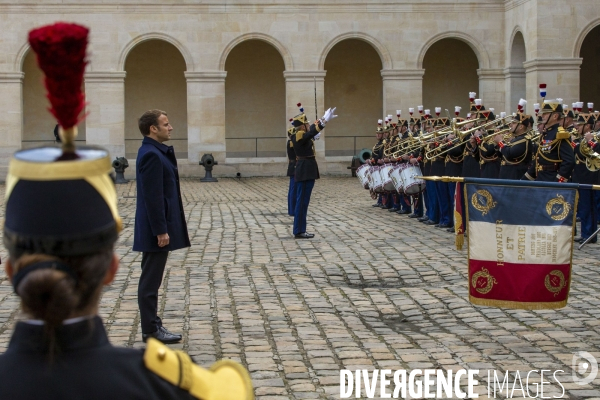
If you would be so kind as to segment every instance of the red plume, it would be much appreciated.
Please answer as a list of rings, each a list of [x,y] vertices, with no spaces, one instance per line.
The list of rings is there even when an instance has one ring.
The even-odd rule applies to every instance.
[[[80,117],[85,105],[84,96],[81,90],[86,63],[85,58],[89,30],[85,27],[79,25],[66,23],[56,23],[33,30],[29,34],[29,43],[37,55],[38,64],[45,75],[45,85],[48,92],[47,96],[52,107],[49,111],[54,115],[63,129],[68,129],[77,125],[84,117]]]

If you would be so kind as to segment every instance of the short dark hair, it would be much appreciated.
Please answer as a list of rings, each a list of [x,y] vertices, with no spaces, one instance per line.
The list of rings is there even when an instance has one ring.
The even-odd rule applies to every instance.
[[[140,131],[143,136],[146,136],[150,134],[150,126],[158,126],[158,118],[162,115],[167,115],[167,113],[161,110],[155,109],[145,112],[138,120],[138,126]]]

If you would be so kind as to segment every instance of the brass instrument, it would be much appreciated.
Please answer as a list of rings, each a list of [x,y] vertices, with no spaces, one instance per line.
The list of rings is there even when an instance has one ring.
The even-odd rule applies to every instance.
[[[588,169],[593,172],[600,170],[600,154],[599,154],[593,150],[586,140],[582,139],[580,143],[580,147],[579,150],[581,154],[585,157],[585,164]]]

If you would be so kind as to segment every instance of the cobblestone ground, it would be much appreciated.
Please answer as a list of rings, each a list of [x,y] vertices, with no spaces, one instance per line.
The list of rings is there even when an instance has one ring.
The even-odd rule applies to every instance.
[[[479,397],[486,397],[487,370],[520,371],[524,380],[528,370],[565,370],[558,375],[568,398],[600,398],[600,377],[592,385],[580,386],[571,381],[572,352],[584,350],[600,359],[599,244],[591,244],[574,253],[573,279],[568,306],[559,310],[523,311],[472,306],[468,301],[466,252],[454,250],[454,235],[401,216],[370,207],[373,202],[355,178],[325,178],[317,181],[309,210],[309,231],[317,234],[313,240],[293,240],[291,233],[292,218],[287,215],[287,178],[220,179],[219,183],[203,184],[189,179],[182,186],[192,248],[171,253],[161,291],[160,312],[168,329],[183,333],[183,343],[171,347],[185,350],[204,367],[223,357],[239,360],[250,369],[258,399],[335,399],[340,397],[340,369],[480,369]],[[116,250],[122,262],[116,281],[103,294],[100,311],[114,345],[142,347],[136,296],[141,254],[131,251],[135,208],[135,182],[118,186],[120,210],[125,226]],[[21,317],[18,302],[6,277],[0,282],[0,351],[6,348],[15,320]],[[562,390],[546,372],[544,397],[561,395]],[[518,385],[512,397],[523,397]]]

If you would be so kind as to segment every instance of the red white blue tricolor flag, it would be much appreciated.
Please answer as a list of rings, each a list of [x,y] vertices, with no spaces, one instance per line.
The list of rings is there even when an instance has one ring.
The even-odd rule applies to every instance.
[[[577,189],[568,184],[554,184],[550,187],[530,187],[519,185],[510,185],[465,183],[465,198],[467,217],[469,284],[470,302],[477,305],[527,309],[552,309],[564,307],[567,303],[571,277],[573,237],[577,199]]]

